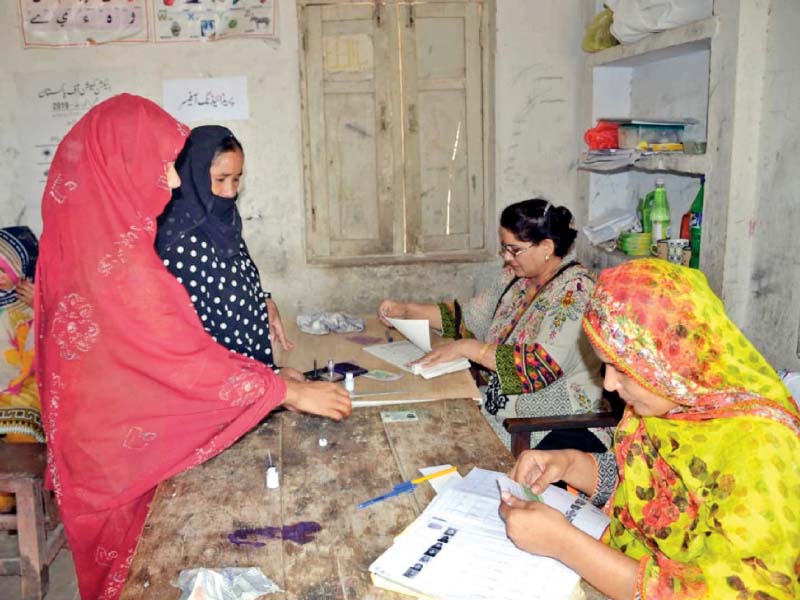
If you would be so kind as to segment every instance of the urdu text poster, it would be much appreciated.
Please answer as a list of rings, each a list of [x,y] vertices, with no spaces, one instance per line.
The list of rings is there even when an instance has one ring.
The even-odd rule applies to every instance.
[[[149,40],[146,4],[146,0],[18,0],[24,47],[54,47],[97,44],[109,42],[145,42]]]
[[[236,77],[163,80],[162,86],[163,92],[162,103],[165,110],[181,122],[191,123],[214,122],[232,120],[245,120],[249,118],[248,88],[246,75]]]
[[[98,73],[59,72],[16,75],[19,153],[24,172],[20,178],[23,186],[21,190],[27,203],[39,204],[46,183],[50,165],[58,145],[66,133],[90,108],[118,92],[118,84],[111,75]]]

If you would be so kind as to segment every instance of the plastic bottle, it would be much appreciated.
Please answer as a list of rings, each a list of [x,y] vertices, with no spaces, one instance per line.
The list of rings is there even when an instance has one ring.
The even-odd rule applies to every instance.
[[[651,213],[654,193],[651,190],[644,198],[640,200],[639,208],[638,212],[641,220],[642,228],[643,233],[652,233]]]
[[[650,220],[652,224],[652,238],[653,242],[669,238],[670,212],[663,178],[657,178],[653,192],[653,202],[650,214]]]
[[[695,268],[699,267],[701,237],[702,216],[703,212],[705,178],[701,177],[700,187],[690,208],[689,231],[690,246],[691,250],[690,267]]]
[[[344,386],[347,391],[352,394],[355,391],[354,376],[352,372],[347,372],[345,377],[345,381]]]
[[[267,469],[266,476],[266,487],[269,489],[277,489],[279,486],[279,474],[276,467],[271,466]]]

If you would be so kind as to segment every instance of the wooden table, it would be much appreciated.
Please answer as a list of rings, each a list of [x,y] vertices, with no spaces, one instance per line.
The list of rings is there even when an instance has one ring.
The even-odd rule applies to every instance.
[[[405,597],[371,586],[368,566],[392,544],[392,540],[422,511],[434,494],[430,484],[423,484],[415,491],[357,511],[357,503],[389,490],[395,484],[419,475],[418,468],[450,463],[464,476],[475,466],[507,472],[514,465],[512,456],[488,426],[473,399],[459,399],[413,405],[355,409],[348,421],[340,423],[288,412],[278,412],[224,453],[204,464],[164,482],[159,486],[122,595],[123,600],[178,598],[178,589],[169,586],[183,568],[257,566],[286,592],[269,596],[278,599],[385,599]],[[236,546],[227,537],[237,529],[287,525],[310,520],[322,525],[314,541],[301,546],[291,541],[268,540],[264,547]],[[265,467],[268,450],[280,472],[281,484],[278,490],[265,489]],[[382,423],[380,411],[398,409],[416,412],[416,422]],[[320,436],[328,440],[326,448],[319,447]]]
[[[337,362],[353,362],[367,369],[379,369],[402,374],[399,380],[391,382],[371,380],[362,376],[355,379],[355,393],[359,395],[374,392],[400,391],[389,396],[366,396],[358,400],[379,403],[387,403],[454,398],[471,398],[479,402],[481,396],[469,372],[465,370],[428,380],[404,371],[364,351],[361,344],[351,340],[355,336],[375,337],[377,343],[386,343],[385,334],[387,330],[375,316],[366,316],[366,329],[362,332],[351,334],[336,334],[314,335],[301,332],[293,320],[286,320],[285,325],[288,337],[297,344],[295,349],[285,353],[279,348],[275,348],[277,364],[292,367],[302,372],[312,370],[315,358],[319,369],[324,369],[329,357]],[[448,341],[432,334],[431,340],[433,347]],[[405,338],[399,332],[390,330],[396,342]]]

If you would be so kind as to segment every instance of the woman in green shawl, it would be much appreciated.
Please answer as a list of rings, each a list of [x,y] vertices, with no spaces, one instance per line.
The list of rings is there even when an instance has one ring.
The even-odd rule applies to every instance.
[[[725,314],[721,301],[712,293],[702,273],[657,259],[644,259],[602,272],[582,324],[606,369],[604,386],[619,393],[628,406],[614,436],[613,453],[593,455],[571,450],[525,452],[519,459],[512,475],[536,492],[560,478],[604,505],[612,520],[600,543],[571,526],[561,514],[545,505],[526,502],[504,495],[501,509],[510,539],[524,550],[557,558],[611,598],[671,599],[706,598],[797,599],[800,595],[800,420],[797,405],[775,372]]]

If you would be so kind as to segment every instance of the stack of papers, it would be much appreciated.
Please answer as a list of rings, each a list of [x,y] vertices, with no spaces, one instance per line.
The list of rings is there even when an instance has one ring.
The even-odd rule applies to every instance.
[[[469,368],[470,364],[468,360],[464,358],[424,367],[417,364],[411,366],[411,363],[421,358],[431,350],[429,321],[425,319],[421,320],[398,319],[388,318],[387,320],[401,333],[406,337],[408,341],[402,341],[363,347],[365,351],[403,370],[428,379]]]
[[[375,585],[417,596],[463,600],[517,600],[521,599],[566,600],[580,594],[578,575],[557,560],[528,553],[517,548],[507,537],[504,523],[498,514],[500,487],[526,499],[537,498],[560,511],[577,527],[596,538],[600,537],[610,521],[606,515],[583,499],[551,485],[540,497],[534,497],[529,491],[500,473],[475,468],[466,478],[447,487],[370,567]]]

